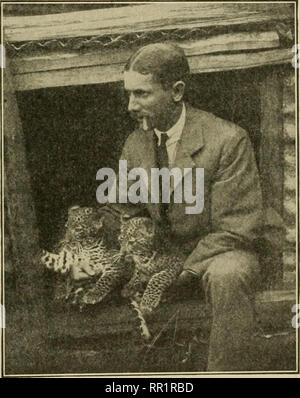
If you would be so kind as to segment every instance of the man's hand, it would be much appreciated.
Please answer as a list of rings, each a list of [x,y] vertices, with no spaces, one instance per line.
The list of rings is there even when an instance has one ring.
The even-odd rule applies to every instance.
[[[187,271],[182,271],[181,273],[176,280],[171,286],[168,291],[172,297],[173,294],[176,298],[179,294],[182,297],[186,295],[186,293],[190,292],[193,287],[194,285],[195,287],[195,279],[197,279],[197,275]]]
[[[95,273],[91,267],[88,262],[82,261],[81,264],[78,265],[78,263],[76,266],[72,265],[71,270],[71,275],[73,280],[78,281],[84,280],[89,278],[95,275]]]
[[[189,283],[195,279],[196,275],[190,272],[186,271],[182,271],[177,280],[176,281],[176,286],[188,285]]]

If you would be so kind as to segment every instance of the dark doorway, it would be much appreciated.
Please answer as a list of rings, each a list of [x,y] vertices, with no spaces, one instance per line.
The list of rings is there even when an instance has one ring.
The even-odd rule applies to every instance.
[[[49,248],[54,244],[65,221],[67,208],[75,204],[97,206],[95,193],[98,184],[95,178],[97,170],[102,167],[109,167],[117,169],[118,161],[125,139],[135,127],[127,112],[127,101],[121,83],[95,85],[51,88],[17,93],[17,97],[24,130],[29,169],[32,177],[32,186],[40,232],[40,243],[42,247]],[[260,124],[259,82],[263,69],[193,75],[187,89],[186,100],[194,106],[236,123],[248,131],[255,150],[257,161],[259,156]]]
[[[259,83],[264,72],[262,69],[255,69],[243,71],[235,71],[192,75],[188,86],[187,99],[193,106],[215,114],[217,116],[235,123],[244,129],[248,132],[255,151],[257,163],[259,164],[260,126],[260,102]]]

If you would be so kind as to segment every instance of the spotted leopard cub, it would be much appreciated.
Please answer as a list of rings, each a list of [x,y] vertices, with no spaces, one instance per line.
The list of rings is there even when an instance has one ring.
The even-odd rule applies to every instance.
[[[157,307],[161,301],[163,295],[166,291],[175,281],[181,272],[186,258],[176,246],[170,245],[157,244],[157,239],[158,229],[153,223],[150,218],[134,218],[127,220],[124,217],[121,224],[121,231],[119,239],[122,253],[125,257],[126,261],[134,263],[134,272],[132,277],[128,283],[121,292],[123,297],[137,297],[137,292],[142,291],[142,297],[139,303],[139,308],[143,315],[150,313]],[[142,288],[146,283],[146,289]]]
[[[121,266],[119,250],[107,248],[103,238],[103,226],[102,219],[95,208],[88,207],[72,206],[68,212],[68,217],[65,234],[63,238],[57,246],[58,253],[51,253],[43,250],[41,258],[41,262],[49,269],[62,274],[66,274],[66,278],[61,282],[65,288],[59,290],[65,290],[64,298],[74,297],[74,302],[79,301],[79,297],[83,295],[87,289],[86,281],[78,288],[78,282],[75,283],[70,275],[71,268],[82,267],[84,263],[90,267],[94,272],[95,277],[89,279],[89,285],[93,285],[98,284],[97,299],[101,300],[112,290],[115,284],[116,274],[119,275],[125,266]],[[95,301],[91,293],[85,297],[85,302],[91,302]],[[114,273],[110,272],[113,267]],[[101,283],[98,283],[99,278],[101,279]]]
[[[99,257],[102,253],[101,251],[103,244],[101,236],[102,228],[102,220],[98,215],[95,209],[88,207],[73,206],[68,211],[68,219],[65,225],[66,229],[63,238],[57,244],[55,249],[56,253],[51,253],[43,249],[41,259],[43,264],[49,269],[62,274],[69,272],[72,266],[79,266],[80,261],[86,261],[97,274],[103,272],[103,263],[98,261]]]
[[[121,248],[116,257],[117,261],[114,261],[106,267],[102,275],[96,283],[83,297],[82,302],[86,304],[93,304],[98,303],[103,300],[109,290],[125,281],[129,277],[132,263],[131,258],[125,259],[127,253]],[[142,252],[144,252],[147,246],[152,244],[152,232],[148,229],[153,227],[149,224],[149,218],[139,217],[129,219],[127,215],[121,215],[121,221],[119,241],[130,243],[133,239],[140,247]],[[124,228],[125,224],[127,228]]]

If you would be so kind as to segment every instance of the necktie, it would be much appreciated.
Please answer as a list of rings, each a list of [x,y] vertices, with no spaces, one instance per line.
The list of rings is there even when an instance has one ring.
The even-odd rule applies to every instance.
[[[160,169],[164,167],[168,168],[169,164],[168,159],[168,154],[166,144],[167,139],[168,141],[168,136],[166,133],[162,133],[161,136],[161,141],[159,146],[157,146],[156,155],[157,153],[157,165]],[[161,176],[159,180],[160,200],[160,212],[162,220],[165,223],[169,222],[168,221],[167,217],[168,203],[162,203],[162,197],[163,187],[162,180]]]
[[[168,154],[166,144],[167,139],[168,141],[168,136],[166,133],[162,133],[161,136],[161,141],[159,146],[157,146],[157,163],[159,168],[167,167],[167,169],[169,165],[168,158]]]

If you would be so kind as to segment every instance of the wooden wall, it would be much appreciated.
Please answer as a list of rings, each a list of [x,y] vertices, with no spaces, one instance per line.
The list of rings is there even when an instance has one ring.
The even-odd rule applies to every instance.
[[[285,43],[293,41],[294,5],[279,3],[209,3],[194,2],[190,3],[168,3],[131,5],[124,7],[96,9],[45,15],[26,16],[12,16],[4,18],[4,30],[7,52],[12,58],[12,71],[15,76],[16,90],[27,90],[47,87],[107,83],[121,80],[124,64],[130,55],[139,47],[150,42],[170,40],[177,43],[183,47],[189,59],[192,73],[204,73],[286,63],[290,61],[291,55],[290,45]]]
[[[296,185],[297,181],[296,177],[297,173],[296,150],[296,131],[295,98],[295,69],[291,68],[285,72],[283,79],[283,122],[284,132],[283,136],[284,146],[284,199],[283,203],[284,211],[283,211],[286,230],[283,258],[284,262],[284,266],[283,281],[285,288],[294,288],[296,284],[296,241],[297,237],[296,222],[296,198],[297,190]]]

